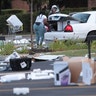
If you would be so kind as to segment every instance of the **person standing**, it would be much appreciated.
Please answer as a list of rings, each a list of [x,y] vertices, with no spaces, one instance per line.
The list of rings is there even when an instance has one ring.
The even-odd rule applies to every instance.
[[[35,33],[36,37],[36,41],[37,47],[42,46],[42,45],[44,38],[44,34],[46,31],[46,27],[45,26],[47,23],[47,19],[46,14],[45,16],[42,10],[36,18],[34,25],[33,24],[33,29]]]
[[[60,11],[58,6],[57,5],[53,5],[51,8],[51,9],[49,13],[49,15],[59,13]]]

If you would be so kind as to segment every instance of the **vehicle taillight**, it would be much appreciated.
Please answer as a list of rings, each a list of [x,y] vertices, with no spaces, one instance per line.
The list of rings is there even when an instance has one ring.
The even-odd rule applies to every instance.
[[[73,32],[73,29],[71,25],[69,24],[65,26],[64,31],[65,32]]]

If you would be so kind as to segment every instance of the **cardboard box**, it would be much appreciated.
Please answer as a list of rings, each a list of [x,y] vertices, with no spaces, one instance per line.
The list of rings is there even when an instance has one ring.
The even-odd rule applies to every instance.
[[[54,85],[58,85],[65,86],[70,84],[70,81],[71,75],[70,71],[68,67],[68,63],[63,61],[57,61],[55,62],[54,63],[54,76],[55,74],[54,81]]]
[[[94,60],[90,59],[86,58],[88,59],[84,59],[82,62],[82,70],[83,76],[83,80],[82,80],[84,84],[89,85],[96,83],[96,79],[94,78],[96,78],[95,73],[96,75],[96,67],[95,63],[96,63]]]
[[[96,83],[96,75],[95,77],[96,72],[96,68],[95,64],[96,62],[94,60],[84,57],[72,57],[68,59],[67,60],[64,56],[63,60],[67,62],[68,62],[68,64],[71,74],[71,82],[78,83],[83,83],[85,85],[90,85]],[[80,74],[82,71],[82,80],[80,81],[79,82]]]

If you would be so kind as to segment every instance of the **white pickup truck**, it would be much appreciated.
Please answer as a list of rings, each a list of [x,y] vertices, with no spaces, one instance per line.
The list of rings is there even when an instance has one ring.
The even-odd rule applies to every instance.
[[[84,41],[86,40],[88,35],[96,35],[96,11],[88,11],[84,12],[79,12],[75,13],[72,15],[71,16],[64,14],[59,13],[50,15],[48,18],[49,24],[50,22],[50,31],[45,33],[45,40],[52,40],[56,39],[61,40],[76,39],[82,39]]]

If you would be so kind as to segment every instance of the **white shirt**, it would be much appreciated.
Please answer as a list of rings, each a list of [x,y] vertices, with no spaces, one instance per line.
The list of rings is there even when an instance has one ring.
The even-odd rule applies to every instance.
[[[40,14],[39,17],[38,15],[35,22],[42,22],[40,23],[44,24],[43,21],[45,19],[46,19],[48,18],[44,15]]]

